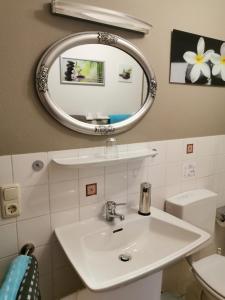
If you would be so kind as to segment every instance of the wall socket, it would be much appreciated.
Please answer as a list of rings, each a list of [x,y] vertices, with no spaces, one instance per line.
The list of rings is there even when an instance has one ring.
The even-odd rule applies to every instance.
[[[21,198],[20,186],[17,184],[12,184],[10,185],[5,185],[0,187],[0,197],[2,216],[4,218],[9,218],[16,217],[20,215],[20,196]]]

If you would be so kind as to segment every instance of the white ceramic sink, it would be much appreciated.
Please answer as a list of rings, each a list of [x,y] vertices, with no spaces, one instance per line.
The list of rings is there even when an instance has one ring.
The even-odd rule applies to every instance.
[[[94,219],[61,227],[55,230],[58,239],[70,261],[88,288],[94,291],[99,291],[112,288],[160,270],[170,263],[190,253],[205,242],[211,238],[209,234],[193,226],[158,209],[152,208],[152,212],[151,216],[139,216],[136,211],[125,216],[125,220],[118,222],[114,225],[104,220]],[[119,259],[119,254],[126,254],[132,256],[130,261],[124,262]],[[124,230],[113,233],[113,231],[121,228]]]

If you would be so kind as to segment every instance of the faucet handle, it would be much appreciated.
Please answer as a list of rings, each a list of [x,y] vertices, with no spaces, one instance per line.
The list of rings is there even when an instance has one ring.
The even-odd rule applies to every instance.
[[[115,217],[119,217],[122,220],[124,220],[124,216],[120,214],[116,213],[116,207],[122,205],[120,206],[127,204],[125,203],[117,203],[114,201],[108,201],[105,203],[105,207],[106,219],[108,221],[112,221]]]
[[[127,204],[125,203],[117,203],[114,201],[107,201],[105,205],[106,205],[106,210],[110,211],[111,212],[115,213],[116,207],[119,206],[123,206]]]

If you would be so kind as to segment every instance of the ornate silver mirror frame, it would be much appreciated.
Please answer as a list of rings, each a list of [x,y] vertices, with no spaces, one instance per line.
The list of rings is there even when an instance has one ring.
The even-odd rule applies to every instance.
[[[93,135],[105,135],[116,134],[127,130],[135,124],[145,115],[152,105],[155,99],[157,87],[157,85],[154,73],[148,64],[145,58],[139,50],[132,44],[126,40],[118,36],[104,32],[86,32],[82,33],[70,35],[56,42],[45,52],[38,65],[36,76],[36,86],[39,97],[43,105],[54,118],[66,127],[78,132]],[[58,106],[53,101],[48,90],[48,73],[51,66],[58,56],[70,48],[86,44],[101,44],[115,47],[125,52],[135,59],[141,66],[147,78],[148,87],[146,100],[140,110],[126,120],[113,124],[103,125],[89,124],[75,119],[67,114]]]

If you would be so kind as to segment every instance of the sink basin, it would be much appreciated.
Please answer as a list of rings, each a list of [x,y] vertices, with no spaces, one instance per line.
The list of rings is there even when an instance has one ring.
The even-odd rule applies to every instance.
[[[56,228],[55,233],[61,245],[70,261],[88,288],[94,291],[101,291],[115,287],[134,280],[163,269],[168,264],[188,254],[210,239],[209,234],[194,226],[153,207],[151,216],[141,216],[137,214],[137,211],[127,214],[124,221],[119,221],[114,224],[108,223],[105,220],[93,219]],[[124,255],[121,260],[120,255]]]

